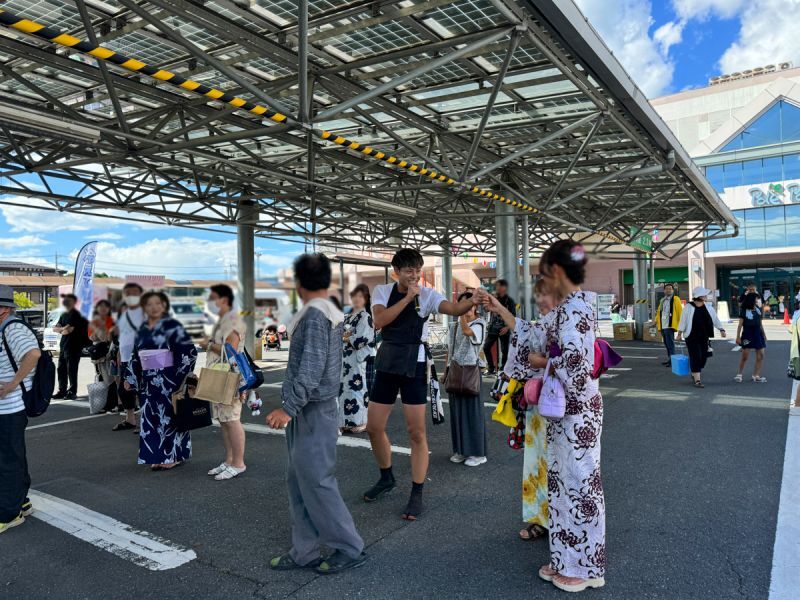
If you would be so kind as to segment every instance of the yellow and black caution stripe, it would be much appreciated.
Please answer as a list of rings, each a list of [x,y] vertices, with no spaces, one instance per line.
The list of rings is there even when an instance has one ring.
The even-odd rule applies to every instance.
[[[288,116],[231,94],[186,78],[172,72],[155,67],[107,48],[93,44],[39,23],[0,9],[0,24],[53,43],[58,44],[108,62],[135,73],[144,74],[158,80],[217,101],[222,102],[278,123],[295,122]],[[384,163],[447,185],[456,185],[456,180],[446,174],[437,172],[328,131],[317,129],[311,130],[320,138]],[[469,191],[487,199],[506,203],[514,207],[534,213],[538,212],[537,208],[476,186],[472,186]]]
[[[288,116],[231,94],[183,77],[175,73],[155,67],[107,48],[93,44],[39,23],[0,9],[0,24],[16,30],[114,64],[132,72],[146,75],[179,88],[232,106],[278,123],[297,122]],[[319,138],[392,166],[451,186],[458,182],[448,175],[421,166],[328,131],[317,129],[311,131]],[[502,202],[520,210],[532,213],[540,213],[538,209],[525,203],[477,186],[465,186],[466,190],[491,201]],[[624,245],[629,243],[615,236],[601,231],[594,234]]]

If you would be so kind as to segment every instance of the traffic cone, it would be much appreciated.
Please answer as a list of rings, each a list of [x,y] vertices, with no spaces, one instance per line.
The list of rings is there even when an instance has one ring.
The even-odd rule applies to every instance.
[[[788,308],[784,310],[784,316],[783,323],[786,325],[790,325],[790,317]]]

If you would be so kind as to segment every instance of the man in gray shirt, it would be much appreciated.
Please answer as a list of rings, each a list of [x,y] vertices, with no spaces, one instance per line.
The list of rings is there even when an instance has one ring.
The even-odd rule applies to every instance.
[[[282,407],[271,412],[267,417],[267,424],[274,429],[285,429],[288,449],[288,468],[287,479],[292,525],[292,548],[288,553],[271,560],[270,567],[275,570],[314,568],[319,574],[331,574],[362,565],[365,561],[364,542],[357,532],[351,515],[342,499],[334,473],[338,432],[338,398],[342,360],[344,315],[328,300],[332,269],[329,260],[322,254],[302,255],[294,264],[296,290],[304,305],[289,327],[291,344],[285,380],[282,386]],[[322,545],[335,551],[325,559],[319,555]]]

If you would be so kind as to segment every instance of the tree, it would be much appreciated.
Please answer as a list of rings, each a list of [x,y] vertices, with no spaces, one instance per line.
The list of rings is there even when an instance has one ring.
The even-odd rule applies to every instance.
[[[59,299],[52,296],[48,298],[48,312],[51,312],[55,310],[59,307]]]
[[[14,303],[18,309],[29,309],[35,307],[35,303],[25,294],[21,292],[14,292]]]

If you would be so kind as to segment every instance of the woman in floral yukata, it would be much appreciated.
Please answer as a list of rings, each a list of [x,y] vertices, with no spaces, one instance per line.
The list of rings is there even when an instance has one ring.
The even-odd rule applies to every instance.
[[[343,359],[339,404],[339,427],[341,431],[355,434],[362,433],[366,430],[367,413],[369,401],[369,393],[374,374],[374,359],[376,352],[376,339],[373,320],[370,310],[370,289],[364,284],[360,284],[353,289],[350,295],[353,311],[344,318]]]
[[[549,419],[547,426],[548,488],[550,563],[539,568],[539,576],[562,590],[574,592],[605,585],[605,507],[600,465],[603,404],[597,381],[591,377],[594,363],[595,315],[593,304],[595,294],[581,291],[580,286],[584,281],[587,259],[583,246],[571,240],[561,240],[552,245],[541,258],[540,270],[547,287],[563,299],[554,312],[555,317],[547,321],[549,368],[564,387],[566,402],[565,416],[560,419]],[[548,363],[548,356],[543,353],[532,355],[531,364],[544,369]]]
[[[191,455],[191,443],[189,431],[180,432],[175,429],[173,408],[171,398],[183,383],[187,375],[193,371],[197,356],[195,346],[183,327],[177,320],[168,317],[169,301],[166,295],[161,292],[146,292],[141,299],[146,319],[136,336],[134,351],[125,376],[125,388],[129,390],[136,389],[142,405],[138,464],[150,464],[153,471],[172,469],[184,463]],[[172,365],[161,369],[143,370],[140,355],[141,350],[168,349],[172,355]]]

